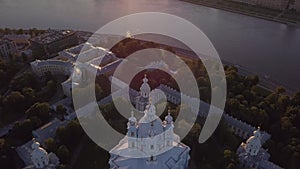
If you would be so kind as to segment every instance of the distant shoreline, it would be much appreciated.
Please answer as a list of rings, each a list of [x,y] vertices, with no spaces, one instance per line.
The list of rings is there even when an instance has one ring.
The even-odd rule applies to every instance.
[[[238,69],[239,70],[239,74],[247,76],[248,75],[257,75],[259,78],[261,87],[262,87],[268,90],[273,91],[278,87],[284,87],[289,95],[292,95],[299,91],[294,87],[282,83],[269,77],[267,76],[269,75],[262,75],[256,72],[249,71],[249,70],[241,65],[238,65],[226,60],[223,60],[222,58],[222,63],[225,65],[232,66],[236,66]],[[153,41],[151,42],[153,42],[161,45],[166,47],[177,48],[177,50],[183,50],[186,55],[187,53],[186,57],[192,57],[190,58],[196,57],[191,55],[192,51],[189,51],[185,49],[176,47],[168,44],[164,44]],[[88,31],[73,30],[76,31],[79,36],[89,36],[93,35],[93,33]],[[144,41],[146,40],[138,39],[136,40]],[[25,28],[24,31],[27,31]],[[39,31],[38,28],[37,31]],[[184,1],[186,0],[182,0]]]
[[[293,26],[299,28],[300,28],[300,24],[299,20],[298,22],[293,20],[287,21],[289,20],[278,19],[274,17],[276,16],[269,16],[269,17],[262,14],[252,12],[252,13],[246,11],[242,11],[238,9],[230,8],[229,8],[225,6],[213,4],[199,1],[197,2],[193,0],[179,0],[184,2],[191,3],[197,5],[205,6],[211,8],[213,8],[226,11],[229,12],[240,14],[242,15],[254,17],[262,19],[271,21],[280,23],[285,24],[289,26]]]
[[[287,84],[281,83],[280,81],[272,79],[273,78],[268,76],[270,75],[262,74],[249,70],[245,67],[241,65],[238,65],[226,60],[222,59],[221,60],[222,63],[225,67],[225,65],[230,66],[234,66],[238,69],[238,73],[241,75],[246,76],[255,76],[255,75],[259,77],[259,86],[269,91],[275,91],[277,87],[282,87],[285,89],[287,94],[291,96],[295,94],[295,93],[299,91],[294,87]],[[149,42],[153,42],[161,46],[162,47],[169,47],[173,48],[176,54],[181,56],[184,57],[192,59],[194,58],[198,58],[198,56],[194,55],[194,52],[189,50],[178,47],[173,46],[168,44],[156,42],[157,41],[146,40],[137,38],[133,38],[140,41]],[[184,56],[182,55],[183,53],[184,55]]]

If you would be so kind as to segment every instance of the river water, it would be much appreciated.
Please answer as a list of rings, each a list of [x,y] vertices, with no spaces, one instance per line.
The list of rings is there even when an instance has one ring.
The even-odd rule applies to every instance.
[[[125,15],[140,12],[163,12],[177,15],[188,20],[197,26],[207,35],[214,45],[222,59],[242,66],[249,70],[262,76],[267,75],[271,78],[288,86],[300,90],[300,28],[290,27],[283,24],[252,17],[242,15],[206,7],[196,5],[176,0],[25,0],[0,0],[0,27],[25,28],[70,28],[80,30],[95,31],[108,22]]]

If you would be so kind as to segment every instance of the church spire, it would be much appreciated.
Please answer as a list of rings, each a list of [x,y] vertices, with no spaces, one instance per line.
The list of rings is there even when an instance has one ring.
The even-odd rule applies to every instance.
[[[165,118],[166,123],[168,124],[172,124],[173,122],[173,117],[171,115],[171,109],[169,106],[168,110],[168,114]]]
[[[127,129],[128,143],[129,148],[135,148],[136,146],[136,142],[135,138],[137,137],[137,127],[136,129],[137,121],[135,117],[134,118],[134,113],[132,110],[131,115],[131,117],[129,117],[127,125]]]
[[[134,116],[134,112],[132,109],[131,113],[131,117],[129,117],[128,122],[129,124],[127,125],[131,125],[135,126],[137,122],[137,120]]]
[[[150,85],[148,83],[148,79],[146,73],[144,76],[143,83],[140,88],[140,92],[142,97],[144,98],[148,98],[151,90]]]
[[[144,83],[148,83],[147,75],[145,74],[144,73],[144,77],[143,81]]]

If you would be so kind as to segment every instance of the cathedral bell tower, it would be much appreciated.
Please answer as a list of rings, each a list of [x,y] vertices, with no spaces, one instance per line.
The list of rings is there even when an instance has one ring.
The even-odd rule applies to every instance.
[[[149,99],[149,96],[151,89],[148,83],[148,79],[146,73],[144,76],[143,83],[140,88],[140,94],[143,98],[148,99]]]
[[[136,97],[135,101],[135,105],[136,109],[142,112],[146,109],[146,107],[149,103],[149,97],[151,90],[150,85],[148,83],[148,79],[146,75],[146,73],[143,79],[143,83],[140,88],[140,93],[138,97]]]
[[[169,107],[168,114],[165,118],[165,122],[164,120],[165,126],[165,146],[167,147],[171,147],[174,140],[174,132],[173,117],[171,115],[171,110]]]
[[[131,115],[131,116],[128,121],[127,126],[128,132],[127,130],[128,142],[128,147],[133,149],[137,147],[137,130],[136,125],[137,127],[137,121],[135,117],[134,118],[134,113],[132,110]]]

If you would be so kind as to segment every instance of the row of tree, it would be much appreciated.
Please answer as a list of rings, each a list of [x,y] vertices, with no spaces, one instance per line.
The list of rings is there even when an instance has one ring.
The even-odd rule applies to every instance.
[[[39,30],[36,28],[27,29],[25,30],[21,28],[19,29],[3,28],[5,29],[1,28],[0,29],[0,33],[7,34],[28,34],[32,36],[33,38],[33,36],[37,36],[41,34],[45,33],[45,30]]]
[[[70,161],[73,156],[78,145],[79,143],[83,144],[80,141],[82,140],[83,136],[87,137],[84,133],[82,128],[81,127],[81,126],[77,120],[75,120],[70,122],[65,126],[61,126],[56,130],[56,134],[54,138],[50,138],[44,141],[46,146],[47,151],[52,152],[54,152],[59,158],[62,164],[60,167],[70,167]]]
[[[226,74],[228,86],[228,96],[225,111],[233,116],[254,126],[260,126],[271,134],[272,138],[265,146],[271,151],[271,159],[283,167],[292,169],[300,167],[300,163],[298,159],[300,158],[300,96],[300,92],[296,93],[292,96],[289,96],[283,87],[279,87],[274,91],[269,91],[261,86],[259,84],[259,80],[257,76],[243,76],[239,74],[237,68],[233,67],[226,67]]]

